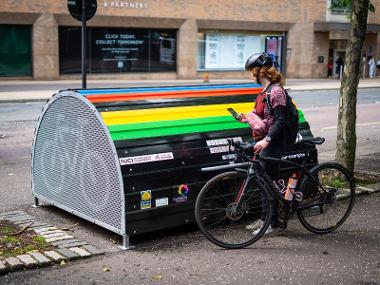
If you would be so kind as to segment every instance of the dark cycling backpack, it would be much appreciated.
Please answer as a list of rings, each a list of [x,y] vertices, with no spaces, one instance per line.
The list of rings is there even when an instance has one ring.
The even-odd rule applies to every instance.
[[[284,89],[286,96],[286,116],[285,137],[285,143],[288,144],[292,144],[296,142],[298,131],[299,116],[298,111],[295,105],[292,100],[292,97],[288,94],[287,90]],[[270,104],[270,100],[269,98],[270,94],[270,90],[269,90],[266,95],[266,105],[271,114],[273,114],[272,111],[273,111]]]

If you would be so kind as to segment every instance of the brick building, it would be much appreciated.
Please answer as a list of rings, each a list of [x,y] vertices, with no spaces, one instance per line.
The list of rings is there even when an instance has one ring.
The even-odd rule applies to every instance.
[[[323,78],[327,76],[327,61],[331,57],[334,63],[334,75],[338,70],[335,62],[339,57],[344,58],[345,48],[349,25],[344,12],[338,8],[330,9],[332,0],[276,0],[268,1],[246,0],[210,1],[194,0],[139,0],[123,1],[97,0],[97,14],[88,22],[89,56],[89,78],[98,79],[150,79],[201,78],[206,72],[213,78],[246,78],[247,74],[243,71],[244,62],[248,55],[255,52],[266,51],[272,55],[277,65],[288,78]],[[9,77],[33,78],[40,80],[80,78],[81,64],[80,22],[73,19],[68,12],[67,0],[32,0],[26,1],[0,0],[0,78]],[[368,34],[363,52],[366,56],[373,56],[376,60],[380,58],[380,12],[369,14]],[[380,0],[371,0],[376,9],[380,11]]]

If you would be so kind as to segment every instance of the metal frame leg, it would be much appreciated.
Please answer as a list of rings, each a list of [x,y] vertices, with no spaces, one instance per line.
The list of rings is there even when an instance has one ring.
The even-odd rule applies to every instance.
[[[39,200],[39,199],[35,197],[34,200],[34,205],[31,206],[34,208],[39,208],[40,207]]]
[[[118,247],[121,248],[123,250],[130,250],[134,248],[134,246],[131,246],[130,243],[129,239],[129,235],[125,234],[126,235],[122,235],[122,245]]]

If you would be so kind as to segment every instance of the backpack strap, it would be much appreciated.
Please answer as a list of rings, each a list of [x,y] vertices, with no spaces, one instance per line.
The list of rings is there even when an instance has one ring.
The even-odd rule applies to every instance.
[[[275,84],[270,84],[270,85],[266,91],[266,98],[265,100],[266,106],[269,112],[273,115],[273,112],[270,101],[270,96],[272,89],[273,88]]]
[[[272,115],[273,115],[273,111],[271,107],[270,98],[270,92],[267,92],[266,95],[266,99],[265,101],[267,108]]]
[[[272,88],[276,85],[275,84],[271,84],[271,85],[266,92],[266,97],[265,101],[267,108],[272,115],[273,115],[273,110],[271,106],[270,100],[270,96]],[[285,96],[287,98],[289,96],[287,90],[285,88],[281,88],[284,90]]]

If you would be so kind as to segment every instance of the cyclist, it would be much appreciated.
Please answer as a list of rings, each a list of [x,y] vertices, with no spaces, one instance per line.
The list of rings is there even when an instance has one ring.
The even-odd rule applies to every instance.
[[[286,105],[286,95],[282,85],[282,76],[278,70],[273,65],[272,58],[266,53],[257,53],[252,55],[246,60],[245,69],[251,73],[251,78],[254,82],[262,85],[263,89],[257,97],[255,108],[253,112],[266,122],[268,132],[261,137],[253,134],[256,141],[254,148],[255,153],[259,153],[263,156],[281,158],[285,150],[285,141]],[[280,167],[278,163],[262,162],[263,166],[273,181],[277,181],[280,177]],[[277,205],[273,205],[275,210],[272,219],[271,224],[266,233],[269,234],[277,232],[279,226],[286,227],[286,225],[279,225],[278,216]],[[263,222],[261,219],[247,226],[247,230],[258,230]],[[265,101],[267,97],[267,92],[269,95],[270,104],[272,111],[268,110],[268,107]],[[242,122],[247,122],[247,116],[242,113]]]

